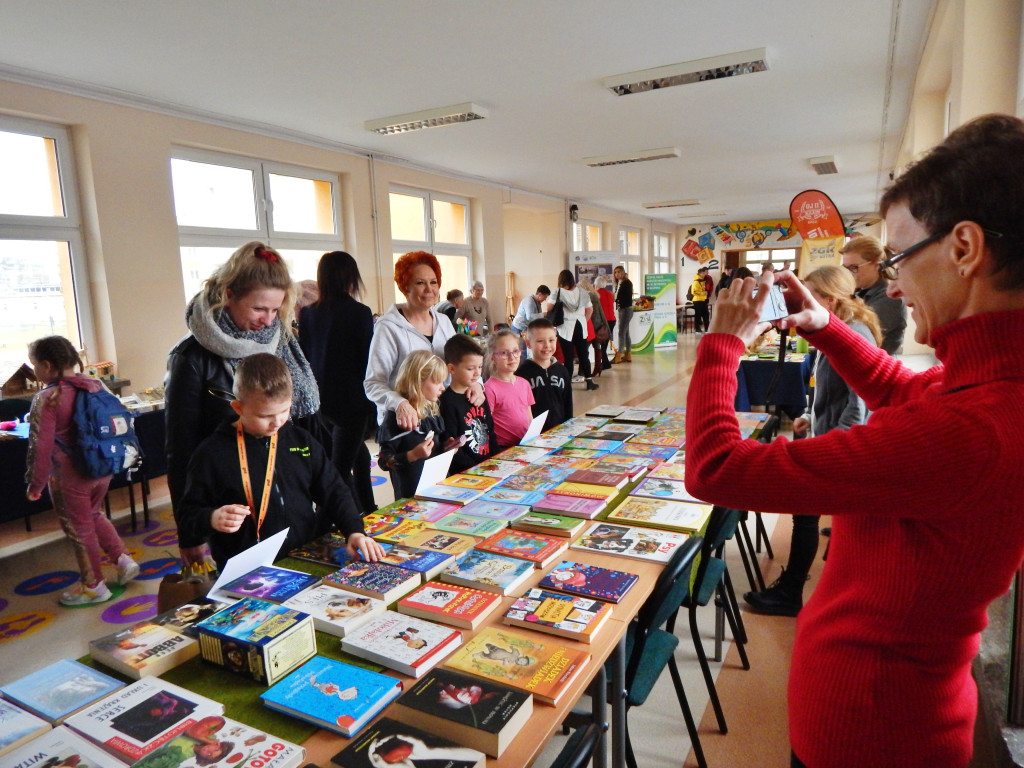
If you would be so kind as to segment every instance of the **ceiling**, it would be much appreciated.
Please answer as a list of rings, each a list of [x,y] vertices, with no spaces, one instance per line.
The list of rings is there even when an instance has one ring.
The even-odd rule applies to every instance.
[[[675,223],[787,218],[790,198],[806,188],[823,189],[846,215],[872,211],[893,166],[935,0],[632,0],[203,0],[78,0],[0,0],[0,77],[58,87],[312,140],[567,200]],[[600,85],[604,77],[763,46],[767,51],[769,71],[618,97]],[[363,121],[469,101],[486,108],[489,119],[390,136],[367,132]],[[581,158],[677,146],[680,158],[600,168],[585,167]],[[807,159],[834,154],[839,174],[817,177]],[[698,199],[700,206],[645,210],[643,202]]]

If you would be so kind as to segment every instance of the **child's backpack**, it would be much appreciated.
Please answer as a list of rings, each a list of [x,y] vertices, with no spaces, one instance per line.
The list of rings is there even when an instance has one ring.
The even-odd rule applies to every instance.
[[[76,394],[73,417],[78,436],[77,448],[70,453],[78,469],[89,477],[98,478],[117,474],[133,466],[141,453],[139,441],[134,428],[135,415],[123,406],[119,399],[105,388],[94,392],[80,389]]]

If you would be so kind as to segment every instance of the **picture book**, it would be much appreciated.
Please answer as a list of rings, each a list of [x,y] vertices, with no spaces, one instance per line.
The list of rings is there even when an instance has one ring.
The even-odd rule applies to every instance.
[[[409,519],[402,519],[400,523],[376,534],[373,538],[380,542],[395,544],[402,543],[409,539],[412,536],[421,532],[432,528],[434,524],[428,521]]]
[[[674,448],[663,446],[657,446],[641,443],[633,442],[632,440],[622,444],[622,445],[612,453],[634,456],[638,456],[661,460],[669,459],[676,452]]]
[[[533,711],[532,695],[443,667],[437,667],[411,686],[395,703],[394,712],[402,721],[434,733],[444,733],[458,743],[498,758],[528,720]]]
[[[446,553],[413,547],[406,544],[385,545],[385,555],[378,561],[418,573],[424,582],[432,578],[455,560],[454,556]]]
[[[652,469],[649,473],[649,477],[683,482],[685,478],[685,463],[665,462]]]
[[[590,440],[605,440],[622,441],[627,440],[637,433],[633,432],[624,432],[612,429],[612,425],[607,425],[599,429],[589,431],[579,436],[580,438]],[[634,426],[639,429],[644,429],[639,425],[624,425],[623,426]]]
[[[571,545],[572,549],[582,550],[657,562],[667,562],[675,549],[688,539],[687,534],[607,524],[602,524],[594,527]]]
[[[265,706],[351,738],[372,718],[401,693],[403,686],[396,678],[317,655],[259,696]]]
[[[572,437],[580,435],[590,430],[592,427],[581,424],[574,424],[569,420],[547,430],[545,434],[553,435],[555,434],[568,436]]]
[[[598,460],[594,459],[585,459],[577,458],[555,454],[551,454],[543,459],[546,466],[556,467],[572,471],[580,469],[588,469]]]
[[[316,650],[313,620],[309,614],[288,607],[253,598],[245,598],[197,624],[202,659],[266,684],[271,684],[314,655]]]
[[[342,649],[356,656],[372,661],[410,676],[418,678],[445,657],[462,642],[462,634],[459,630],[422,619],[388,610],[381,616],[375,618],[348,634],[342,640]]]
[[[570,439],[570,436],[558,434],[549,434],[545,433],[537,436],[527,441],[522,442],[521,445],[533,447],[540,447],[548,450],[558,448]]]
[[[466,514],[452,513],[437,521],[433,525],[437,530],[470,535],[482,538],[502,530],[507,527],[507,520],[489,519]]]
[[[472,467],[465,470],[464,474],[477,475],[482,475],[502,479],[518,472],[523,468],[523,463],[516,461],[492,459],[486,460]]]
[[[243,576],[222,586],[222,590],[229,595],[240,598],[249,597],[280,603],[292,597],[309,587],[320,582],[320,578],[301,572],[267,565],[257,567]]]
[[[576,427],[581,426],[587,427],[587,430],[602,427],[609,422],[610,417],[596,416],[591,416],[577,416],[569,419],[563,424],[569,424]],[[618,406],[611,406],[614,408],[620,407]]]
[[[494,502],[513,505],[528,506],[533,504],[540,500],[544,496],[543,492],[535,491],[518,490],[510,488],[506,488],[502,485],[498,485],[490,490],[481,497],[481,501]]]
[[[199,646],[195,640],[169,627],[150,620],[145,620],[89,642],[89,652],[94,660],[128,677],[136,680],[149,675],[158,675],[199,654]]]
[[[77,768],[123,768],[128,764],[112,757],[80,735],[65,726],[59,726],[41,734],[3,755],[3,759],[0,763],[4,768],[31,768],[50,766],[54,768],[69,766]]]
[[[704,504],[705,502],[695,498],[687,491],[683,482],[666,478],[648,476],[643,480],[630,492],[630,496],[638,496]]]
[[[501,479],[486,475],[465,473],[451,475],[441,481],[441,484],[456,487],[482,491],[486,490],[496,484]]]
[[[584,650],[568,646],[561,641],[536,632],[527,632],[495,626],[486,626],[449,658],[445,666],[531,693],[541,702],[555,704],[565,693],[568,687],[590,661],[590,654]]]
[[[533,575],[534,567],[530,561],[507,557],[474,549],[469,551],[461,561],[451,566],[440,574],[439,579],[443,582],[465,586],[505,595],[509,594]]]
[[[609,513],[605,520],[609,522],[617,522],[629,525],[649,526],[660,529],[692,533],[700,531],[704,527],[713,507],[709,505],[687,503],[663,499],[635,497],[631,496]]]
[[[412,768],[419,766],[434,768],[485,768],[486,756],[483,752],[460,745],[425,730],[387,718],[380,718],[331,759],[333,763],[344,768],[379,768],[390,765]]]
[[[579,562],[565,560],[553,568],[540,582],[540,586],[582,596],[590,597],[614,603],[618,603],[638,580],[638,575]]]
[[[491,490],[499,490],[529,492],[544,492],[555,486],[560,481],[554,481],[544,474],[528,473],[524,472],[511,476],[503,480],[500,485]],[[568,474],[568,471],[562,470],[563,476]]]
[[[618,421],[637,423],[646,423],[651,421],[661,413],[660,409],[627,408],[613,418]]]
[[[608,453],[607,451],[581,447],[563,447],[552,455],[569,458],[582,459],[599,459]]]
[[[400,613],[467,629],[475,629],[501,602],[500,596],[492,592],[462,586],[431,581],[425,584],[399,601],[396,607]]]
[[[677,449],[685,445],[685,433],[681,430],[658,429],[657,430],[647,430],[635,435],[630,439],[632,443],[637,443],[670,447]]]
[[[291,557],[308,561],[332,565],[345,558],[346,537],[338,531],[330,531],[313,540],[291,550],[288,554]]]
[[[462,506],[480,497],[486,489],[477,489],[458,487],[450,485],[437,484],[421,489],[417,489],[416,498],[421,499],[438,501]]]
[[[368,596],[357,594],[325,584],[321,584],[310,588],[283,603],[284,607],[295,609],[311,616],[315,629],[342,638],[348,630],[368,621],[372,617],[382,614],[387,606],[383,601]]]
[[[67,725],[120,759],[132,764],[179,734],[192,730],[207,732],[212,724],[221,720],[224,709],[222,704],[160,679],[152,677],[134,682],[68,718]]]
[[[505,614],[503,622],[510,625],[539,631],[588,643],[596,632],[612,614],[611,604],[589,598],[548,591],[540,588],[529,590],[512,604]]]
[[[323,578],[323,583],[328,586],[367,596],[390,603],[417,587],[423,580],[418,573],[388,563],[374,562],[352,561],[333,573]]]
[[[609,453],[596,462],[591,468],[595,471],[608,472],[619,472],[627,474],[632,482],[647,474],[650,469],[658,464],[661,460],[615,453]]]
[[[462,508],[462,514],[478,517],[498,520],[511,521],[527,513],[531,508],[527,505],[503,503],[490,501],[482,498],[469,504]]]
[[[391,515],[413,520],[420,520],[428,522],[432,522],[451,512],[457,511],[459,506],[440,502],[415,499],[400,499],[379,509],[376,513]]]
[[[10,702],[0,699],[0,756],[10,752],[27,742],[50,730],[51,726],[48,722],[32,714]]]
[[[610,418],[617,416],[625,410],[625,406],[609,404],[602,404],[591,408],[586,411],[586,415],[595,417]]]
[[[590,469],[573,471],[565,480],[568,482],[604,486],[608,486],[616,489],[620,489],[628,483],[630,479],[628,474],[623,472],[606,472]]]
[[[590,499],[597,499],[606,502],[613,498],[619,493],[619,489],[612,486],[567,481],[557,485],[552,489],[552,493],[559,495]]]
[[[585,525],[585,520],[580,518],[540,512],[532,512],[516,520],[509,526],[513,529],[568,538],[577,534]]]
[[[568,542],[562,538],[542,534],[509,530],[492,535],[478,544],[476,549],[488,552],[530,561],[538,568],[545,567],[565,550]]]
[[[363,528],[366,535],[374,538],[390,529],[399,525],[405,519],[396,515],[374,512],[363,517]]]
[[[512,446],[494,456],[494,459],[505,461],[516,461],[522,463],[529,464],[538,461],[550,452],[550,449],[540,447],[526,446]]]
[[[565,448],[572,449],[581,449],[608,452],[612,451],[622,445],[622,440],[604,440],[598,439],[594,440],[583,437],[577,437],[565,444]]]
[[[44,667],[1,687],[0,692],[8,700],[54,725],[58,724],[74,712],[121,688],[123,683],[112,677],[71,659],[63,659]]]
[[[173,738],[134,764],[132,768],[254,768],[300,768],[304,764],[305,752],[304,748],[245,724],[222,717],[208,718],[197,727],[189,729]]]
[[[225,604],[207,597],[200,597],[159,614],[148,621],[165,626],[189,637],[195,638],[199,635],[194,625],[224,608]]]
[[[435,530],[426,530],[406,540],[408,546],[453,556],[457,559],[460,559],[479,542],[480,538],[464,534]]]

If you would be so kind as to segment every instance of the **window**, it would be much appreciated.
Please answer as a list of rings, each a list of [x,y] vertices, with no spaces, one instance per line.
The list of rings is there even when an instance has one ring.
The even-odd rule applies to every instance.
[[[641,229],[624,227],[619,229],[619,251],[623,258],[622,265],[631,278],[635,286],[642,287],[641,250]]]
[[[469,224],[469,203],[468,199],[422,190],[393,187],[389,193],[393,258],[395,262],[404,253],[421,250],[433,253],[438,259],[442,273],[441,299],[449,289],[457,288],[467,293],[470,286],[470,264],[472,252]],[[404,302],[404,297],[395,285],[395,302]]]
[[[756,275],[759,274],[765,263],[771,264],[773,269],[778,270],[782,268],[785,262],[789,262],[790,267],[795,267],[799,256],[799,249],[775,249],[773,250],[748,250],[744,252],[744,265]]]
[[[655,274],[668,274],[676,272],[672,263],[670,249],[670,240],[669,235],[660,233],[654,233],[653,238],[653,270]]]
[[[578,252],[587,251],[597,251],[602,250],[602,225],[598,222],[581,220],[574,223],[573,228],[573,250]]]
[[[171,161],[171,168],[186,300],[196,294],[212,271],[226,261],[234,250],[249,240],[259,240],[278,250],[287,263],[293,280],[314,279],[321,254],[342,247],[339,233],[340,207],[337,176],[249,159],[223,156],[188,150],[177,150]]]
[[[56,334],[67,337],[79,348],[87,347],[92,338],[86,279],[75,280],[86,273],[69,136],[65,129],[45,123],[2,117],[0,121],[0,363],[21,363],[27,360],[26,344],[40,337]]]

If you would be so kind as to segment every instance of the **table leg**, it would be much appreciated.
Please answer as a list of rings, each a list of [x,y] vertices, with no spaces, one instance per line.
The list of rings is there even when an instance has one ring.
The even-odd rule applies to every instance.
[[[607,738],[605,734],[605,726],[607,715],[607,678],[603,665],[594,678],[591,685],[592,715],[594,722],[598,724],[600,731],[597,744],[592,759],[594,768],[606,768],[607,764]]]
[[[612,742],[612,752],[611,763],[614,768],[626,768],[626,707],[625,684],[626,661],[625,654],[625,634],[617,644],[611,655],[612,686],[612,716],[611,720]]]

